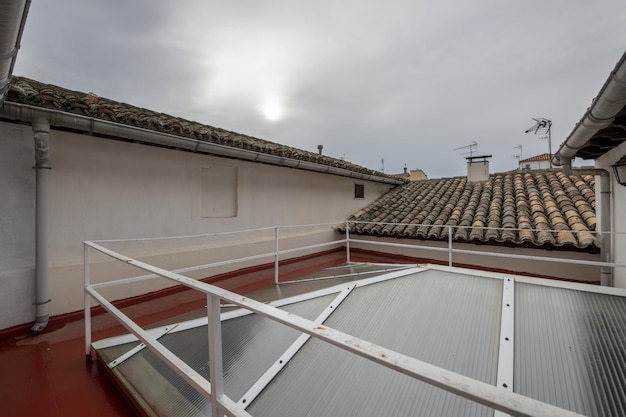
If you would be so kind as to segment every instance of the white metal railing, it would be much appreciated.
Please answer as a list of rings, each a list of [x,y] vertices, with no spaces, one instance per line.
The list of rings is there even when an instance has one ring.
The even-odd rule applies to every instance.
[[[447,252],[448,266],[453,266],[453,255],[458,254],[556,263],[604,267],[625,268],[626,265],[613,262],[584,260],[549,256],[524,255],[509,253],[481,251],[454,248],[454,236],[456,231],[460,229],[486,230],[496,230],[519,233],[520,231],[536,233],[549,233],[556,234],[564,230],[557,230],[477,227],[472,226],[429,225],[425,224],[388,223],[355,221],[344,221],[340,222],[299,225],[293,226],[279,226],[200,235],[182,236],[167,238],[155,238],[104,240],[97,240],[92,243],[103,244],[122,242],[146,242],[162,240],[174,240],[230,236],[248,234],[259,232],[273,232],[274,244],[274,251],[236,258],[171,270],[181,274],[191,272],[205,270],[218,267],[238,264],[250,261],[273,258],[274,267],[274,283],[279,285],[279,267],[281,256],[292,254],[306,250],[345,246],[347,263],[351,262],[351,249],[355,243],[372,246],[409,249],[416,251]],[[350,231],[350,224],[363,224],[385,226],[439,227],[447,230],[447,247],[440,247],[424,245],[388,242],[355,238],[355,233]],[[300,228],[323,227],[329,226],[338,229],[340,225],[345,233],[345,237],[321,243],[288,249],[280,249],[280,242],[283,237],[281,230]],[[99,288],[155,278],[155,273],[118,280],[114,282],[93,283],[94,288]],[[566,230],[574,235],[582,233],[589,234],[595,237],[597,243],[604,240],[599,232]],[[606,232],[610,239],[616,235],[624,235],[626,232]],[[391,235],[382,234],[373,236],[383,238]]]
[[[274,251],[240,258],[221,261],[171,271],[151,265],[104,247],[102,243],[115,241],[84,241],[84,266],[85,342],[86,354],[91,355],[91,299],[94,299],[169,366],[211,402],[213,415],[242,416],[249,415],[243,408],[224,394],[222,368],[220,310],[221,300],[249,310],[386,367],[513,416],[574,416],[578,414],[531,399],[415,359],[281,310],[209,284],[181,275],[181,273],[270,257],[274,258],[274,281],[278,284],[278,271],[281,255],[330,246],[346,245],[346,261],[350,262],[351,243],[356,243],[391,247],[410,248],[416,250],[447,251],[450,267],[453,254],[464,254],[503,257],[528,260],[601,266],[626,267],[621,264],[570,259],[496,253],[456,249],[452,247],[452,231],[461,226],[442,226],[448,228],[448,246],[444,248],[355,239],[350,236],[349,222],[341,222],[345,227],[345,238],[280,251],[281,230],[294,226],[287,226],[254,230],[274,230]],[[210,373],[210,383],[167,349],[145,330],[140,327],[97,291],[101,288],[126,284],[160,277],[203,293],[207,296],[207,309]],[[90,251],[96,251],[116,260],[140,269],[148,273],[142,276],[91,284]],[[337,225],[337,223],[329,223],[309,226]]]
[[[348,252],[350,249],[349,243],[359,243],[375,246],[405,248],[438,252],[448,252],[448,266],[453,266],[453,254],[465,254],[481,256],[550,262],[557,263],[598,266],[617,267],[624,268],[626,265],[613,262],[607,262],[583,260],[555,257],[547,257],[528,255],[520,255],[504,253],[458,249],[453,247],[454,241],[453,237],[455,231],[461,229],[494,230],[519,233],[519,231],[537,233],[549,233],[553,234],[565,231],[563,230],[555,230],[519,228],[501,228],[466,226],[460,226],[424,224],[389,223],[357,221],[346,221],[345,224],[347,247]],[[385,242],[373,240],[365,240],[351,237],[355,232],[349,232],[349,224],[368,224],[386,226],[438,227],[443,229],[447,229],[447,247],[441,247]],[[595,237],[598,244],[603,240],[600,232],[581,230],[583,231],[568,230],[564,230],[573,234],[589,234]],[[395,235],[389,234],[379,234],[361,233],[365,235],[370,235],[378,238],[391,237],[395,237]],[[626,234],[626,232],[604,232],[609,236],[622,235]],[[460,243],[473,243],[473,241],[464,241]]]
[[[223,393],[223,384],[221,344],[220,299],[246,309],[391,369],[484,405],[514,416],[576,416],[580,415],[491,385],[404,355],[350,335],[234,293],[142,262],[112,251],[92,242],[84,242],[85,258],[85,317],[86,353],[90,356],[91,348],[90,297],[92,297],[172,369],[210,401],[212,406],[212,416],[250,416],[245,410]],[[207,298],[207,316],[208,324],[210,383],[171,352],[106,299],[90,284],[89,252],[93,249],[125,263],[206,294]]]

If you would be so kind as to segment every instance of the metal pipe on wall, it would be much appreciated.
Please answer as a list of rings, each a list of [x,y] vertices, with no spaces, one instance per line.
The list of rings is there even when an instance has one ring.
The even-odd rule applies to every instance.
[[[43,331],[47,325],[49,317],[48,304],[50,300],[48,296],[48,199],[49,190],[48,179],[50,168],[49,163],[49,141],[50,125],[47,119],[38,116],[32,123],[34,137],[36,184],[35,224],[36,234],[36,279],[36,295],[35,299],[36,313],[36,318],[31,330],[38,332]]]

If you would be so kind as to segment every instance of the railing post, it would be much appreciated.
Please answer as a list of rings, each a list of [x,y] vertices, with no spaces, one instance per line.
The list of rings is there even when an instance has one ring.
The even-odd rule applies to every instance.
[[[84,253],[84,315],[85,337],[85,351],[87,359],[91,359],[91,298],[87,290],[90,285],[90,267],[89,246],[85,243],[83,243]]]
[[[452,227],[450,224],[448,227],[448,266],[451,267],[453,266],[452,259],[452,231],[453,233]]]
[[[275,257],[274,276],[274,280],[275,286],[279,284],[279,252],[279,226],[275,227]]]
[[[350,241],[349,222],[346,222],[346,252],[347,262],[348,264],[351,262],[350,251]]]
[[[223,366],[221,325],[220,314],[220,297],[207,293],[208,340],[209,360],[209,380],[211,387],[212,416],[222,416],[225,414],[221,410],[220,398],[224,395],[223,386]]]

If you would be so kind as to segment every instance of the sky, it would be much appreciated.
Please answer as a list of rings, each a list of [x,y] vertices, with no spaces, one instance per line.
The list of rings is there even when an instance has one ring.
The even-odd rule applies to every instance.
[[[404,169],[421,169],[431,178],[465,175],[468,146],[476,141],[475,155],[492,155],[490,166],[493,173],[517,168],[516,154],[525,158],[548,152],[548,139],[524,132],[534,124],[533,117],[552,120],[551,144],[554,153],[579,121],[626,48],[626,16],[622,0],[451,0],[447,1],[417,0],[358,1],[198,0],[163,1],[149,0],[57,0],[32,2],[13,74],[127,103],[252,136],[315,152],[320,144],[325,154],[392,174]]]

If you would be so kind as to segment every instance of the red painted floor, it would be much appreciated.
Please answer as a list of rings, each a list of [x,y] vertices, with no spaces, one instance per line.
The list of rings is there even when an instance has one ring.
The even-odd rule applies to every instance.
[[[0,339],[0,415],[6,417],[29,416],[65,417],[70,416],[134,416],[138,415],[95,362],[87,361],[84,348],[84,324],[81,318],[69,321],[53,320],[46,330],[41,334]],[[124,308],[124,312],[144,326],[159,323],[176,316],[189,315],[204,307],[206,299],[202,295],[189,290],[185,290]],[[331,253],[281,266],[281,279],[288,280],[327,267],[345,263],[345,253]],[[273,284],[273,269],[244,273],[220,282],[217,285],[245,294]],[[108,314],[97,314],[92,319],[93,341],[116,334],[127,333]],[[377,260],[371,256],[367,258],[352,258],[355,261]]]

